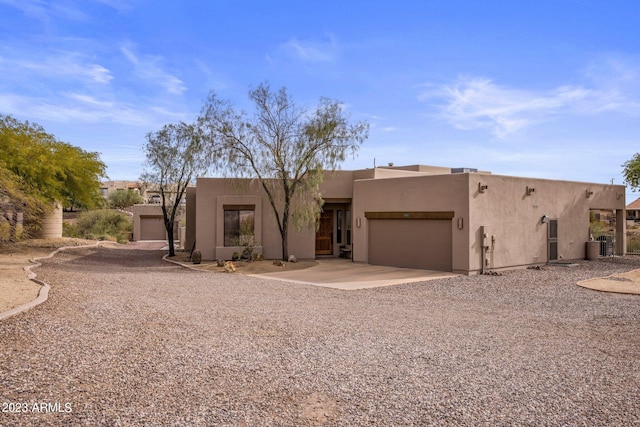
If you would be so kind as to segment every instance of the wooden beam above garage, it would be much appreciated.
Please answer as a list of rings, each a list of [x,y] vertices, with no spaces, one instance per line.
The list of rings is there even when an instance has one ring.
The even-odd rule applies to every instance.
[[[454,216],[454,211],[419,211],[417,212],[365,212],[365,218],[370,219],[405,219],[428,220],[452,220]]]

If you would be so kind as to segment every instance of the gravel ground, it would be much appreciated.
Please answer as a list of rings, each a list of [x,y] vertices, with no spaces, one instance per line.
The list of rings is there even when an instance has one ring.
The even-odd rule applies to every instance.
[[[640,268],[640,260],[626,259],[613,262],[581,262],[579,267],[546,267],[542,270],[517,270],[498,276],[471,276],[356,291],[347,291],[266,280],[248,276],[191,271],[159,260],[161,252],[98,248],[70,250],[44,262],[35,272],[52,286],[49,302],[0,323],[0,426],[61,425],[153,426],[268,425],[452,425],[619,426],[640,425],[640,296],[597,292],[576,286],[576,281]]]

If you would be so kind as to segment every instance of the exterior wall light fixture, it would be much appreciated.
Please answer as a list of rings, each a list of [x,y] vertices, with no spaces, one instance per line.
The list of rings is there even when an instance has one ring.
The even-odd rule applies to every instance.
[[[540,220],[541,224],[545,224],[548,223],[549,219],[549,218],[546,214],[542,216]]]
[[[484,193],[488,188],[488,185],[480,183],[478,185],[478,190],[480,193]]]
[[[595,193],[592,190],[588,189],[586,191],[586,197],[589,198]]]
[[[533,194],[536,191],[535,188],[527,186],[526,189],[526,193],[528,196]]]
[[[356,227],[359,228],[361,227],[361,217],[357,217],[356,220]]]

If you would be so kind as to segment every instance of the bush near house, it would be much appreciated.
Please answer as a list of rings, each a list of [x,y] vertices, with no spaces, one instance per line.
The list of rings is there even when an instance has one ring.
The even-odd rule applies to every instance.
[[[10,240],[11,234],[11,226],[9,222],[2,220],[4,219],[3,217],[0,221],[0,241],[6,241]]]
[[[108,203],[110,208],[121,209],[127,208],[137,204],[143,203],[143,198],[137,193],[132,190],[128,190],[126,191],[117,191],[109,195],[108,199]]]
[[[63,223],[63,236],[93,240],[104,240],[115,241],[119,243],[126,243],[133,228],[132,220],[129,216],[121,212],[109,210],[95,210],[82,213],[75,224],[67,223]]]

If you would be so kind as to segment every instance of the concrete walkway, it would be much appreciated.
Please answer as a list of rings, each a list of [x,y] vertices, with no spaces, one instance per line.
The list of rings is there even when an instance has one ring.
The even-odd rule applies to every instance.
[[[619,293],[636,294],[640,294],[640,269],[624,273],[616,274],[610,276],[579,281],[576,285],[598,291]]]
[[[320,286],[346,290],[361,289],[424,281],[448,277],[454,277],[459,275],[454,273],[426,270],[390,267],[355,263],[349,260],[332,258],[317,259],[318,265],[307,269],[272,273],[258,274],[252,276],[261,278]]]

